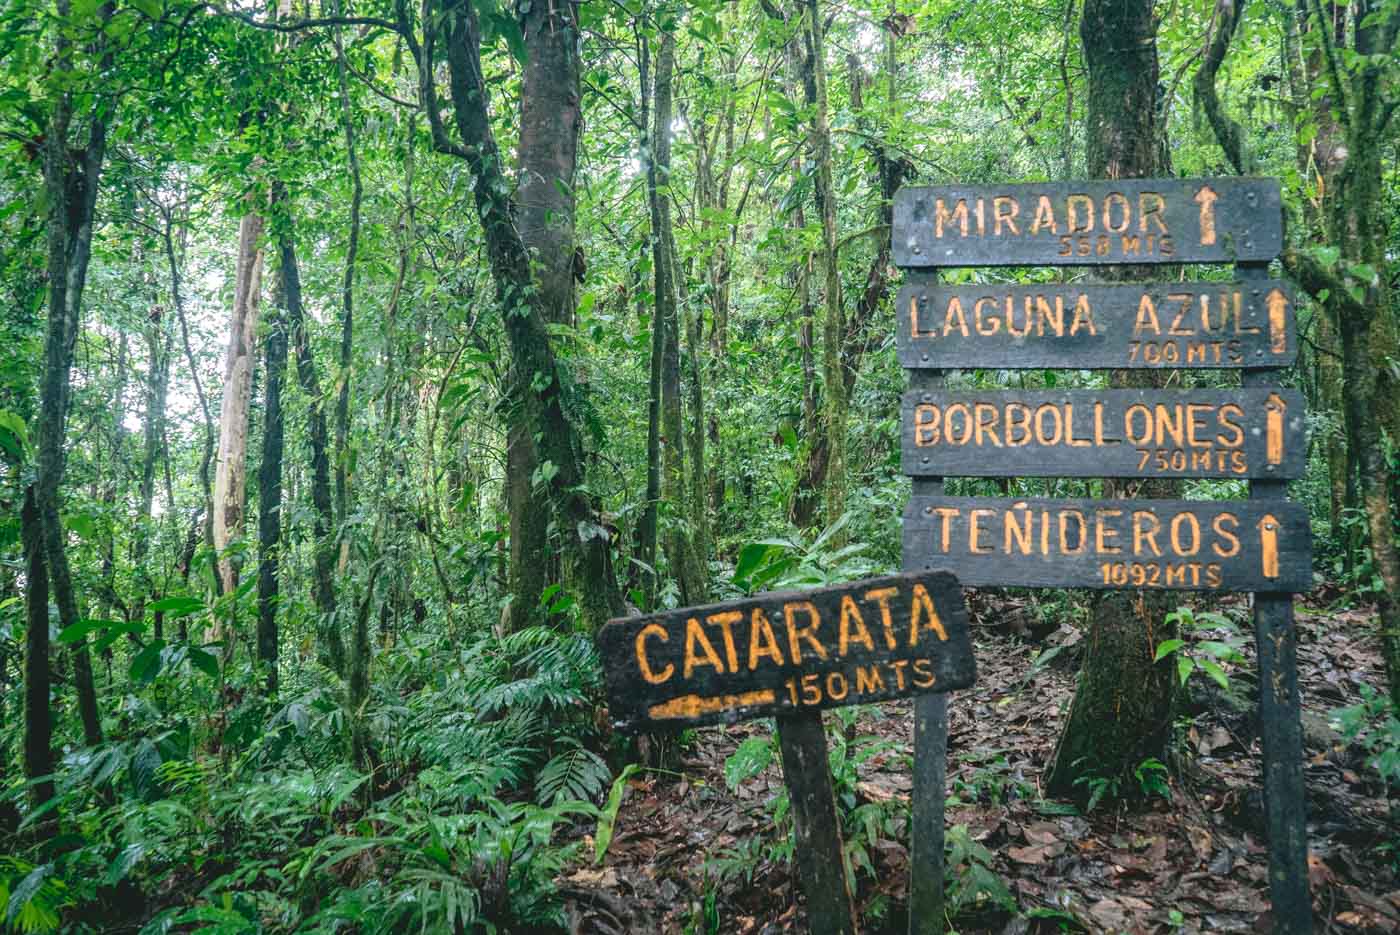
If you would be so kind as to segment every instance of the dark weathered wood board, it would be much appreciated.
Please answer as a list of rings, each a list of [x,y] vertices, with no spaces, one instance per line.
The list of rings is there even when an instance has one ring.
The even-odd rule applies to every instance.
[[[898,353],[901,366],[912,369],[1082,369],[1105,368],[1162,369],[1230,369],[1291,365],[1297,354],[1293,293],[1287,283],[1275,279],[1247,282],[1144,283],[1138,284],[935,285],[909,282],[899,293],[896,306]]]
[[[1282,245],[1282,215],[1279,182],[1275,179],[1224,177],[1200,179],[1136,179],[983,185],[952,185],[902,188],[895,196],[892,235],[894,262],[901,267],[1052,265],[1058,266],[1160,263],[1266,261],[1276,257]]]
[[[1306,468],[1305,401],[1298,391],[1283,389],[1210,390],[992,390],[958,392],[930,391],[906,393],[902,413],[902,456],[904,474],[944,476],[1057,476],[1287,478],[1301,477]]]
[[[961,587],[953,575],[923,570],[808,591],[775,592],[728,602],[612,621],[600,631],[597,641],[608,685],[611,717],[621,730],[666,729],[885,700],[970,686],[976,675]]]
[[[1306,507],[1281,501],[1205,501],[975,498],[914,495],[904,513],[903,544],[907,565],[950,569],[963,585],[1295,592],[1312,589],[1310,532]]]

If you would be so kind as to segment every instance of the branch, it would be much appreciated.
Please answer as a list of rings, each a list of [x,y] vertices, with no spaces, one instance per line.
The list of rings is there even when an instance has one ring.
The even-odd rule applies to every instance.
[[[1356,300],[1351,294],[1343,277],[1321,263],[1312,254],[1290,247],[1281,254],[1280,259],[1285,271],[1303,290],[1316,300],[1325,290],[1328,302],[1336,301],[1338,310],[1346,313],[1366,315],[1367,311],[1365,304]]]
[[[1343,82],[1337,56],[1331,25],[1324,16],[1319,0],[1311,0],[1311,7],[1317,18],[1317,27],[1323,50],[1329,78],[1340,104],[1339,113],[1343,126],[1350,130],[1352,126],[1352,112],[1348,86]]]
[[[415,62],[419,80],[418,91],[420,105],[427,114],[432,142],[436,151],[465,159],[469,157],[467,151],[448,136],[441,117],[433,74],[433,53],[437,33],[427,7],[428,0],[423,1],[422,18],[424,33],[423,44],[419,43],[407,10],[407,0],[395,0],[396,30],[404,39]]]
[[[1241,19],[1247,0],[1218,0],[1215,11],[1217,26],[1209,42],[1202,62],[1193,80],[1193,86],[1196,98],[1203,108],[1219,143],[1237,174],[1248,175],[1252,170],[1240,125],[1225,113],[1220,101],[1216,84],[1217,74],[1229,50],[1231,41]]]
[[[248,14],[213,6],[217,15],[235,19],[255,28],[282,33],[291,33],[324,26],[360,25],[377,27],[395,32],[400,32],[398,25],[388,20],[372,17],[348,16],[339,16],[304,19],[284,23],[261,21]]]

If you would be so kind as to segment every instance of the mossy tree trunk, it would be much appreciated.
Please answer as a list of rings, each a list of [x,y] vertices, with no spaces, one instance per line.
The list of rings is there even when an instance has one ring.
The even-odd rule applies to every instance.
[[[1170,598],[1160,592],[1111,591],[1097,596],[1092,605],[1086,654],[1068,717],[1047,776],[1047,788],[1055,794],[1085,798],[1096,781],[1119,782],[1145,758],[1162,756],[1171,731],[1176,686],[1174,669],[1154,662],[1155,647],[1173,634],[1164,621]],[[1086,146],[1088,174],[1096,178],[1131,178],[1170,174],[1159,94],[1159,71],[1154,0],[1086,0],[1079,29],[1088,72]],[[1104,484],[1106,496],[1170,497],[1180,493],[1177,482],[1155,481]],[[1110,382],[1115,387],[1159,387],[1167,374],[1141,370],[1112,372]],[[1123,279],[1145,278],[1152,271],[1125,267],[1120,273]]]

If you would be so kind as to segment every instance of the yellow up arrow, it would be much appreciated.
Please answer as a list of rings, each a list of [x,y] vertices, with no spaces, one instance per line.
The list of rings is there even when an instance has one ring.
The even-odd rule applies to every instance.
[[[1286,346],[1286,314],[1288,306],[1288,299],[1281,289],[1275,288],[1267,296],[1270,337],[1270,348],[1272,353],[1281,354],[1285,352]]]
[[[1200,245],[1214,245],[1216,241],[1216,234],[1214,210],[1214,204],[1219,196],[1209,185],[1204,185],[1192,199],[1200,205]]]
[[[1279,523],[1277,519],[1270,514],[1265,514],[1258,522],[1261,546],[1261,561],[1262,575],[1267,578],[1277,578],[1279,574],[1279,563],[1278,540]]]
[[[1284,420],[1286,413],[1286,405],[1282,397],[1275,393],[1271,393],[1266,402],[1266,460],[1268,464],[1277,465],[1282,464],[1284,453]]]

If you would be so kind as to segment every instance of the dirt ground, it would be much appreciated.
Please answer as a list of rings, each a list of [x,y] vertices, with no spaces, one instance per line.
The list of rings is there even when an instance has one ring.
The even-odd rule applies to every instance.
[[[1269,932],[1267,865],[1251,639],[1245,641],[1246,663],[1231,668],[1229,693],[1196,673],[1169,782],[1169,795],[1080,813],[1067,803],[1043,800],[1039,780],[1068,709],[1080,630],[1066,626],[1042,637],[1024,622],[1035,618],[1025,600],[982,594],[970,599],[980,679],[974,688],[951,696],[948,825],[967,848],[979,843],[991,860],[984,871],[975,859],[949,872],[969,894],[952,925],[960,933],[1101,932]],[[747,738],[768,736],[769,721],[698,731],[682,759],[682,776],[640,773],[630,781],[604,864],[582,864],[560,879],[577,934],[806,932],[805,912],[772,817],[772,801],[784,788],[777,761],[730,791],[725,763]],[[1375,621],[1367,611],[1330,608],[1323,590],[1299,604],[1299,666],[1303,696],[1310,873],[1318,932],[1399,932],[1400,921],[1400,827],[1374,774],[1328,723],[1330,711],[1360,701],[1360,685],[1384,685]],[[867,932],[905,932],[911,704],[905,701],[862,710],[847,736],[866,756],[849,799],[894,817],[862,852],[870,862],[859,870],[858,894]],[[1003,884],[1020,910],[1014,914],[984,894],[986,879]],[[1220,608],[1249,625],[1244,595]],[[1047,664],[1033,666],[1035,653],[1063,647]]]

